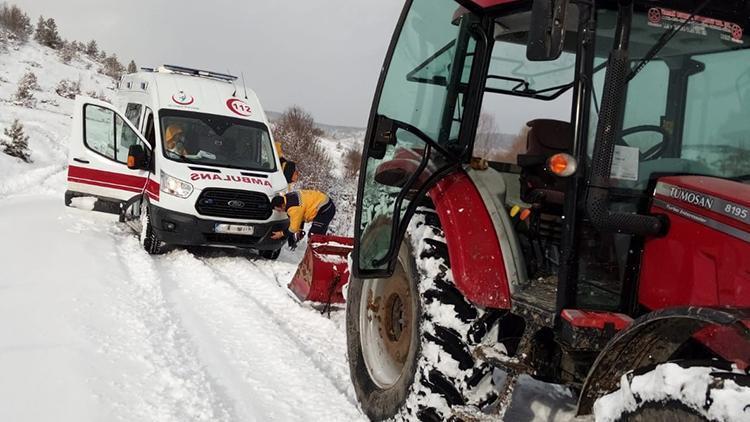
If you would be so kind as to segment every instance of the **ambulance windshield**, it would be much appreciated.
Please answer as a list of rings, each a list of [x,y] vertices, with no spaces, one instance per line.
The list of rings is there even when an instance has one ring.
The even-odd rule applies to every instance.
[[[173,110],[160,110],[163,155],[170,160],[202,165],[236,168],[246,170],[274,171],[276,167],[271,140],[267,126],[262,123],[216,115]]]

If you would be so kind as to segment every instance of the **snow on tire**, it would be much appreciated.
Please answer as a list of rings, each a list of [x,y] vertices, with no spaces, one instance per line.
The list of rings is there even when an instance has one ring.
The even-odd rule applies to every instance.
[[[140,220],[141,229],[139,237],[140,242],[144,250],[152,255],[163,254],[163,245],[157,236],[152,226],[150,216],[148,209],[148,203],[144,200],[141,207]]]
[[[446,420],[451,416],[450,407],[470,405],[480,408],[496,399],[491,367],[473,358],[472,349],[490,335],[499,315],[479,308],[467,301],[454,285],[444,236],[437,215],[429,209],[420,209],[412,219],[407,236],[400,248],[397,269],[389,279],[355,280],[349,283],[347,300],[347,341],[350,372],[356,393],[364,411],[371,419]]]
[[[704,366],[693,366],[683,367],[676,363],[664,363],[647,372],[636,375],[633,371],[622,376],[619,389],[598,399],[594,405],[594,413],[596,422],[670,422],[719,421],[723,422],[746,421],[750,420],[750,375],[742,371]]]

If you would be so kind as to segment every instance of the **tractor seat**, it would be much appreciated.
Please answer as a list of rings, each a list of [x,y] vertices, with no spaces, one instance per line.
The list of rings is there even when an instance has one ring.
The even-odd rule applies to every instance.
[[[521,182],[521,198],[527,203],[549,203],[563,205],[566,180],[549,173],[546,169],[546,160],[555,154],[562,152],[570,153],[573,145],[573,129],[571,124],[567,122],[549,119],[536,119],[527,123],[529,130],[527,136],[527,153],[518,155],[517,162],[522,169],[520,178]]]

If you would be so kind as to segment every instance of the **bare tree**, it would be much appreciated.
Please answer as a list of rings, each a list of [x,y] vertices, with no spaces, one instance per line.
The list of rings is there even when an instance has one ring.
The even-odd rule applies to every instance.
[[[33,28],[29,16],[16,6],[4,4],[0,10],[0,27],[4,28],[12,34],[14,38],[21,42],[26,42],[31,34],[33,33]]]
[[[62,47],[59,51],[60,58],[63,63],[68,64],[76,57],[77,53],[75,42],[65,42],[64,40]]]
[[[330,190],[333,184],[331,171],[333,166],[331,159],[319,143],[319,131],[315,126],[314,121],[311,115],[298,106],[293,106],[286,110],[274,126],[274,138],[283,144],[285,156],[289,159],[296,162],[300,173],[301,186],[326,191]]]
[[[102,61],[103,67],[100,72],[116,80],[120,79],[125,70],[125,68],[119,61],[116,55],[112,54],[114,55],[107,57]]]
[[[527,147],[527,138],[530,128],[524,124],[516,136],[511,138],[512,141],[504,143],[502,147],[490,153],[489,158],[491,161],[495,161],[509,163],[517,163],[517,156],[525,152]]]
[[[345,172],[344,176],[348,179],[352,179],[357,177],[360,169],[362,158],[362,154],[360,150],[355,148],[348,151],[344,157],[344,168]]]
[[[492,152],[493,146],[497,133],[497,128],[494,117],[490,114],[486,113],[481,113],[478,121],[474,147],[474,155],[484,158],[488,158]]]

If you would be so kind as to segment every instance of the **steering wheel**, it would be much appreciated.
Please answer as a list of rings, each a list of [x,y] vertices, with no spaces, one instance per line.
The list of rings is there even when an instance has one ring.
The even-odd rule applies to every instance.
[[[639,151],[639,155],[640,161],[645,161],[655,159],[661,156],[665,149],[671,142],[671,135],[663,127],[655,125],[639,125],[623,130],[620,139],[621,143],[625,146],[630,146],[624,139],[625,137],[636,133],[645,132],[656,132],[662,135],[662,142],[658,143],[645,151]]]

